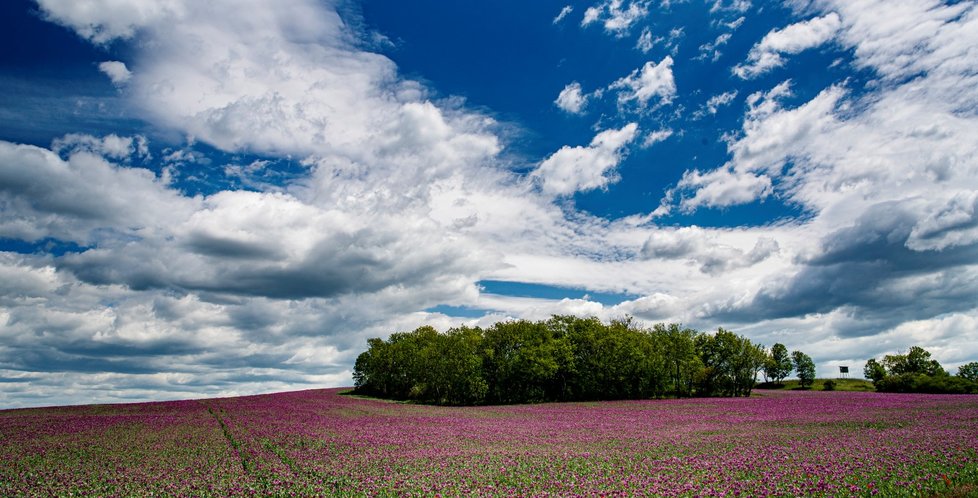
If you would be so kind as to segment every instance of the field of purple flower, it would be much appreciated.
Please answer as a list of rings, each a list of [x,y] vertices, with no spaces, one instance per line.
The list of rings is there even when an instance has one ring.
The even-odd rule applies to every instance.
[[[221,496],[498,495],[821,496],[970,496],[978,494],[978,397],[837,392],[768,392],[752,397],[450,408],[396,403],[341,395],[339,390],[318,390],[246,397],[157,403],[48,408],[0,411],[0,496]]]

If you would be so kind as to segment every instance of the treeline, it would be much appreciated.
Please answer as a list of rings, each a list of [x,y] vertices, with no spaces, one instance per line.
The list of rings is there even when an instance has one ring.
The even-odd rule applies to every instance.
[[[972,362],[960,367],[958,374],[953,376],[941,366],[937,360],[931,359],[931,353],[920,347],[912,346],[907,354],[887,355],[880,362],[873,358],[868,360],[864,368],[864,377],[872,381],[878,392],[930,393],[939,394],[978,394],[978,362]]]
[[[757,374],[769,360],[765,348],[722,328],[712,335],[676,325],[659,324],[650,329],[637,328],[629,318],[605,324],[596,318],[555,316],[548,320],[533,322],[524,320],[500,322],[486,328],[459,327],[440,333],[428,325],[412,331],[392,334],[387,341],[377,338],[368,340],[368,349],[357,358],[353,374],[357,392],[380,397],[440,404],[460,405],[648,398],[670,396],[748,396],[753,388]]]

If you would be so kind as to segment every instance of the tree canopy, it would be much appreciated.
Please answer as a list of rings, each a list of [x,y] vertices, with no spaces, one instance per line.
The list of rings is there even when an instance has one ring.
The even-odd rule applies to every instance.
[[[770,353],[765,361],[764,370],[765,376],[775,383],[779,384],[793,371],[793,363],[786,347],[780,343],[775,343],[772,347]]]
[[[931,353],[918,346],[913,346],[906,354],[886,355],[880,362],[873,358],[868,360],[864,369],[864,376],[873,381],[878,391],[893,392],[952,393],[956,394],[978,393],[978,361],[961,366],[957,376],[951,376],[940,364],[937,360],[931,359]]]
[[[800,386],[803,388],[809,388],[813,384],[816,377],[816,367],[812,359],[805,353],[796,350],[792,352],[791,356],[794,368],[798,377]]]
[[[659,324],[649,329],[638,328],[629,320],[619,320],[606,324],[594,317],[555,316],[548,320],[535,322],[523,320],[499,322],[485,329],[462,327],[440,333],[430,327],[392,334],[388,340],[369,339],[367,350],[357,358],[353,372],[357,392],[382,397],[440,404],[458,405],[616,399],[635,399],[668,396],[748,396],[757,374],[769,359],[763,347],[722,328],[710,335],[674,324]]]

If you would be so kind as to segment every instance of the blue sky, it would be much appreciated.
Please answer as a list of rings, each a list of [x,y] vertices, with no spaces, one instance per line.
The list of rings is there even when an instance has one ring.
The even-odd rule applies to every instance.
[[[351,364],[369,338],[430,323],[438,328],[571,313],[609,319],[629,315],[644,323],[679,321],[706,331],[722,325],[768,345],[778,342],[813,355],[823,376],[846,364],[858,371],[867,358],[924,345],[950,369],[978,358],[978,76],[977,3],[928,0],[789,0],[782,3],[738,0],[535,2],[251,1],[17,0],[0,5],[0,207],[0,407],[241,394],[350,383]]]

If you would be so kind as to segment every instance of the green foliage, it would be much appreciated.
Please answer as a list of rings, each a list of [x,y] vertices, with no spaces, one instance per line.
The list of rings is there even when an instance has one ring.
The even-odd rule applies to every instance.
[[[823,385],[822,389],[825,391],[832,391],[836,390],[836,381],[831,379],[830,379],[823,381]]]
[[[887,392],[952,394],[970,394],[978,393],[978,361],[961,366],[957,376],[952,376],[935,360],[931,359],[931,354],[921,347],[912,346],[907,354],[886,355],[880,363],[874,359],[868,360],[863,374],[872,380],[878,391]]]
[[[704,366],[697,376],[697,391],[703,395],[738,396],[748,396],[755,382],[757,372],[763,367],[766,356],[764,350],[747,339],[720,328],[714,335],[699,334],[694,341],[697,352]]]
[[[801,388],[810,388],[815,379],[816,371],[814,361],[806,354],[797,350],[792,352],[792,360]]]
[[[764,368],[765,376],[769,378],[772,382],[780,383],[793,371],[793,363],[786,347],[782,343],[777,343],[772,346],[771,351],[765,360]]]
[[[593,317],[554,316],[548,321],[532,322],[524,320],[501,322],[485,329],[462,327],[442,334],[429,327],[421,327],[410,333],[393,333],[387,341],[375,338],[368,341],[368,349],[357,358],[353,374],[357,392],[381,397],[440,404],[459,405],[579,400],[636,399],[666,396],[748,396],[767,357],[764,349],[743,337],[722,329],[712,335],[699,333],[676,324],[655,326],[651,329],[636,328],[629,318],[605,324]]]
[[[957,375],[960,377],[973,382],[978,382],[978,362],[970,362],[970,363],[963,365],[959,367],[959,371]]]
[[[888,355],[884,357],[882,364],[889,375],[914,374],[922,374],[930,376],[947,375],[946,372],[936,360],[931,360],[931,354],[924,349],[918,346],[913,346],[906,355]]]
[[[867,362],[864,368],[864,377],[877,383],[887,375],[886,368],[875,359],[871,358]]]
[[[697,332],[691,329],[683,328],[678,324],[671,324],[667,326],[657,323],[653,328],[653,335],[661,346],[664,358],[667,365],[669,379],[672,386],[672,391],[676,397],[691,396],[693,392],[693,382],[695,374],[704,366],[697,353],[694,342]]]

